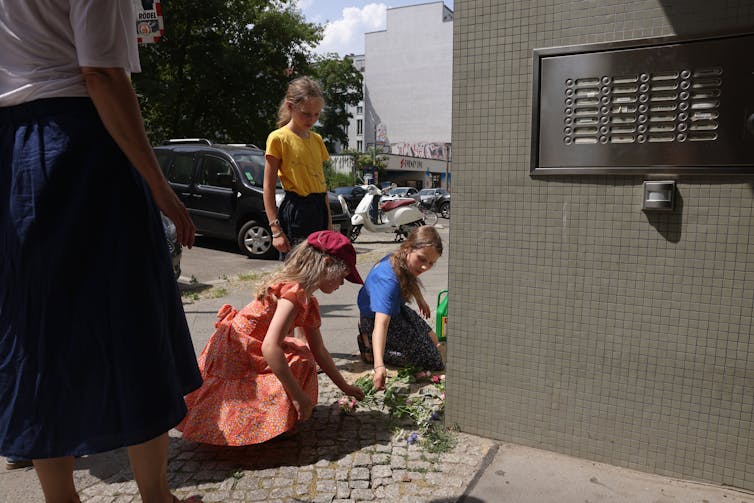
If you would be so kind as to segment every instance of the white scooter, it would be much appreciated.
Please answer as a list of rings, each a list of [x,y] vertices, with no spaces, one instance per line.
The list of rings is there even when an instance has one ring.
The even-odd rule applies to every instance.
[[[381,190],[374,185],[365,185],[366,193],[355,209],[351,218],[352,228],[349,238],[352,242],[356,241],[361,231],[362,227],[372,232],[380,232],[395,233],[395,241],[400,241],[410,233],[413,228],[424,225],[423,215],[419,208],[416,200],[409,198],[402,198],[392,199],[378,203],[382,195]]]

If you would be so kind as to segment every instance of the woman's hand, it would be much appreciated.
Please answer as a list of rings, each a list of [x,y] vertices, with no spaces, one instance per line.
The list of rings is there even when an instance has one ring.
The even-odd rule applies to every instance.
[[[186,208],[166,181],[159,183],[154,187],[150,187],[154,199],[157,205],[164,214],[172,221],[176,228],[177,239],[181,244],[190,248],[193,246],[195,239],[195,227],[190,217]]]
[[[430,316],[431,312],[429,307],[425,300],[422,298],[417,300],[417,304],[418,306],[419,312],[424,318],[428,319]]]
[[[360,401],[364,399],[365,395],[362,389],[357,386],[349,385],[345,385],[342,390],[345,394],[354,398]]]
[[[373,383],[375,390],[379,391],[385,389],[386,374],[386,370],[383,364],[374,369]]]
[[[304,421],[308,419],[311,415],[313,410],[313,405],[310,399],[304,393],[301,396],[291,400],[293,405],[297,412],[298,416],[298,421]]]

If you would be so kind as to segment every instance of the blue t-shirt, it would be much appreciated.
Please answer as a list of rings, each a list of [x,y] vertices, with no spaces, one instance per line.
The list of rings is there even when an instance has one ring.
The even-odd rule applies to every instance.
[[[359,291],[357,302],[361,317],[374,318],[376,312],[386,314],[392,317],[398,315],[404,302],[402,298],[399,283],[391,264],[388,255],[382,259],[370,270],[363,286]]]

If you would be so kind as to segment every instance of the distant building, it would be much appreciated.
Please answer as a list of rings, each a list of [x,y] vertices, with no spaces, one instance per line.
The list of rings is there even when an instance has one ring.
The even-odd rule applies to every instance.
[[[365,34],[365,55],[354,56],[354,65],[364,74],[364,102],[351,110],[353,117],[348,130],[349,148],[365,152],[374,145],[388,157],[387,179],[401,185],[410,185],[418,187],[450,187],[451,153],[453,12],[442,1],[387,9],[386,30]]]

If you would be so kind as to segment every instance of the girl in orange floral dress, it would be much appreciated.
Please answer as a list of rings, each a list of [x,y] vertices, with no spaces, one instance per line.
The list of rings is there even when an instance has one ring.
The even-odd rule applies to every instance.
[[[334,231],[320,231],[312,234],[288,255],[283,268],[258,289],[256,299],[238,312],[228,304],[219,309],[216,329],[199,357],[199,364],[204,382],[199,389],[186,396],[187,415],[177,428],[182,431],[184,439],[208,444],[237,446],[261,443],[293,429],[297,423],[310,417],[318,395],[317,364],[344,393],[359,400],[365,396],[360,388],[348,384],[338,370],[324,344],[320,331],[320,317],[318,301],[311,295],[317,290],[330,294],[342,285],[344,278],[359,285],[363,283],[356,268],[356,253],[348,238]],[[293,327],[302,327],[306,336],[306,342],[293,337]]]

